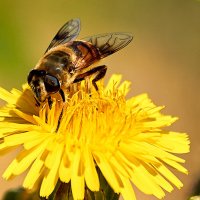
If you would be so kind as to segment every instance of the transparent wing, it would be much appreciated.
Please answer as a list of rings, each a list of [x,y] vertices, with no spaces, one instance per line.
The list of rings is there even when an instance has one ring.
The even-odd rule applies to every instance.
[[[51,42],[49,46],[46,51],[46,52],[50,49],[61,44],[64,44],[75,39],[78,35],[80,31],[80,20],[78,19],[72,19],[64,24],[55,36]]]
[[[94,36],[83,38],[82,40],[90,43],[96,47],[97,47],[100,53],[101,57],[102,58],[103,58],[111,54],[112,54],[128,45],[131,41],[132,41],[133,37],[131,34],[121,32],[123,33],[110,33],[102,34]]]

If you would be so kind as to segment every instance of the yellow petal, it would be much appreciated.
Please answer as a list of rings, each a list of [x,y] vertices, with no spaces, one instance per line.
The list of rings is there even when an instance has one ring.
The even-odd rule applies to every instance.
[[[161,163],[153,166],[156,168],[157,172],[158,171],[172,183],[178,188],[180,189],[183,185],[181,181],[168,169],[164,166],[165,165]]]
[[[10,104],[15,104],[16,100],[16,98],[13,98],[13,95],[11,93],[4,89],[0,87],[0,99],[4,100],[5,101]]]
[[[7,180],[11,178],[13,174],[14,169],[15,170],[18,163],[16,159],[15,158],[7,168],[3,174],[2,177]]]
[[[122,95],[123,94],[125,97],[127,95],[130,89],[131,82],[127,81],[125,81],[118,87],[119,93],[120,91]]]
[[[116,89],[119,84],[120,84],[122,77],[122,76],[118,74],[119,75],[116,74],[114,75],[110,78],[108,83],[105,89],[104,88],[105,92],[108,92],[110,89],[112,91],[115,87]]]
[[[122,180],[124,186],[121,190],[121,193],[124,200],[136,200],[136,198],[135,194],[133,190],[133,188],[129,180],[123,176],[120,176]]]
[[[162,159],[164,162],[178,170],[183,173],[188,174],[188,173],[187,169],[183,167],[183,166],[176,162],[170,159],[165,158],[167,159]]]
[[[91,152],[89,151],[88,146],[85,146],[84,156],[85,160],[85,179],[87,187],[92,191],[99,191],[99,180],[98,176],[94,162]]]
[[[189,147],[190,141],[189,143],[188,135],[184,133],[170,132],[168,133],[162,133],[164,134],[160,135],[160,139],[157,142],[157,143],[161,149],[162,148],[167,151],[175,153],[185,153],[189,152]]]
[[[32,189],[34,186],[34,185],[39,178],[43,171],[42,172],[42,168],[44,164],[44,162],[38,158],[34,161],[34,162],[25,178],[24,182],[23,183],[23,187],[24,187],[28,189]]]
[[[95,151],[94,158],[103,175],[107,181],[114,191],[115,193],[119,193],[120,191],[120,180],[117,179],[114,169],[112,168],[108,161],[105,157],[105,156],[98,152],[97,154]]]
[[[20,111],[21,110],[15,109],[12,110],[20,117],[28,122],[33,123],[31,124],[36,124],[36,123],[32,115],[29,115],[25,113]]]
[[[63,152],[63,145],[56,145],[54,151],[52,154],[52,159],[55,161],[52,164],[52,166],[47,166],[50,167],[49,170],[46,170],[46,175],[43,180],[41,186],[40,191],[40,195],[43,197],[48,197],[53,191],[57,183],[59,176],[58,177],[58,172],[60,164],[61,157]]]
[[[71,177],[71,160],[70,162],[69,157],[66,152],[64,152],[60,165],[59,172],[59,176],[61,181],[67,183],[70,181]]]
[[[81,159],[81,154],[80,149],[77,149],[75,153],[75,154],[72,167],[71,184],[72,188],[72,192],[74,199],[75,200],[85,199],[84,198],[85,187],[84,180],[84,168],[83,163]]]

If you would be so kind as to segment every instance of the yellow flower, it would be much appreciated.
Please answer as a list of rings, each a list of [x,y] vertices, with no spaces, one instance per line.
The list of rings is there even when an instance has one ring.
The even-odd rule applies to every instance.
[[[20,174],[27,170],[28,172],[22,186],[29,189],[36,188],[40,189],[40,195],[44,197],[48,197],[54,189],[58,180],[67,183],[71,180],[72,193],[75,200],[84,199],[84,194],[86,185],[91,191],[98,191],[100,183],[96,168],[98,167],[112,189],[117,193],[121,194],[125,200],[132,200],[136,199],[132,186],[133,184],[146,194],[153,195],[159,198],[164,197],[165,193],[164,191],[171,192],[173,188],[172,184],[179,188],[182,188],[182,183],[166,166],[170,166],[187,175],[187,170],[180,164],[186,162],[175,154],[185,153],[189,152],[189,142],[187,134],[169,131],[163,128],[171,125],[177,118],[161,114],[160,111],[164,107],[154,105],[147,95],[143,94],[126,100],[125,97],[129,90],[130,83],[126,81],[120,84],[121,79],[121,75],[113,75],[105,88],[99,84],[99,93],[93,90],[91,95],[88,94],[86,84],[82,82],[80,88],[73,94],[69,94],[67,101],[64,103],[57,97],[53,99],[52,109],[49,108],[48,103],[38,106],[33,96],[32,92],[27,85],[23,85],[23,91],[14,89],[10,92],[0,88],[0,98],[7,102],[6,106],[0,109],[0,153],[14,148],[19,146],[23,147],[21,151],[4,172],[3,177],[7,179]]]

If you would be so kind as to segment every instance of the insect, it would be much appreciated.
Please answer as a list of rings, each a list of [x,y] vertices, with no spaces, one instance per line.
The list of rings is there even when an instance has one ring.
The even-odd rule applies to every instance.
[[[106,73],[107,66],[103,65],[99,66],[94,66],[93,64],[105,57],[110,55],[123,48],[130,43],[133,37],[131,34],[120,32],[102,34],[94,36],[84,38],[81,40],[75,40],[80,32],[80,19],[72,19],[63,25],[51,42],[45,53],[39,61],[33,70],[31,70],[28,76],[28,82],[33,92],[36,99],[39,103],[43,102],[47,99],[51,98],[52,94],[59,92],[64,102],[65,100],[65,96],[64,94],[67,88],[69,88],[71,84],[79,82],[93,75],[92,85],[93,85],[97,91],[98,89],[96,82],[104,77]]]

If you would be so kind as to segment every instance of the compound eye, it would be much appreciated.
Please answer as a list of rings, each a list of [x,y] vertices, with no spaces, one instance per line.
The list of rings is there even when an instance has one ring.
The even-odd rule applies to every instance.
[[[28,79],[28,83],[29,85],[32,80],[33,76],[37,73],[36,70],[31,70],[28,76],[27,81]]]
[[[44,81],[45,87],[47,92],[53,93],[58,92],[60,88],[60,84],[57,78],[53,76],[49,75],[46,75],[44,79]]]
[[[46,75],[46,71],[44,70],[38,70],[37,73],[38,76],[42,77]]]
[[[31,70],[28,76],[27,81],[28,79],[28,83],[29,85],[32,80],[33,76],[40,77],[42,77],[46,75],[46,71],[44,70]]]

